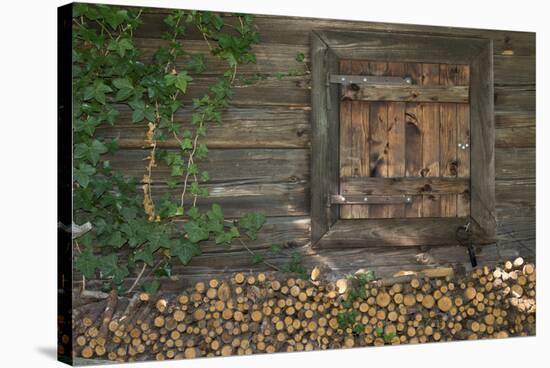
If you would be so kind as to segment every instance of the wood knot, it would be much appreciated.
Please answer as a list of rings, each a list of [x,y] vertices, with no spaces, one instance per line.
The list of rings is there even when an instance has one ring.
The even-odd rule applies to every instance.
[[[454,161],[451,161],[450,164],[449,170],[451,174],[451,175],[456,176],[458,175],[458,163],[455,159]]]
[[[420,172],[420,173],[422,177],[426,177],[428,174],[430,170],[427,168],[423,168]]]
[[[301,129],[296,131],[296,135],[299,137],[302,137],[305,132],[305,130]]]
[[[430,184],[426,184],[421,188],[421,192],[431,192],[432,190],[432,188]]]
[[[358,85],[354,83],[353,83],[349,86],[349,90],[350,88],[351,90],[356,92],[360,90],[360,89],[359,85]]]

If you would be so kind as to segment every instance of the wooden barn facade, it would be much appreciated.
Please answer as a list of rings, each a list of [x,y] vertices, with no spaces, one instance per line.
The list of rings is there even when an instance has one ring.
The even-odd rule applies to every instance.
[[[258,62],[240,67],[231,105],[224,115],[222,125],[211,128],[207,140],[209,155],[203,166],[210,173],[209,196],[201,204],[220,203],[227,218],[238,217],[248,211],[262,211],[268,218],[256,241],[250,242],[249,247],[273,264],[281,266],[287,262],[291,252],[302,254],[304,266],[324,265],[339,274],[349,273],[361,268],[373,269],[378,275],[387,275],[399,270],[414,270],[439,265],[469,268],[467,249],[451,239],[446,245],[439,241],[427,241],[422,244],[403,241],[345,242],[329,242],[322,246],[312,246],[312,233],[316,191],[314,163],[321,147],[315,147],[313,85],[316,71],[312,41],[319,32],[336,32],[341,34],[374,33],[384,36],[403,34],[415,39],[424,37],[457,39],[491,46],[491,53],[486,55],[493,69],[484,92],[490,91],[487,103],[493,108],[489,120],[494,129],[492,139],[484,149],[471,151],[472,168],[487,159],[494,159],[493,169],[475,174],[486,175],[494,189],[493,210],[494,224],[489,244],[474,244],[478,262],[488,264],[520,255],[534,261],[535,252],[535,33],[483,30],[259,15],[254,18],[261,42],[253,48]],[[202,255],[195,257],[188,265],[175,267],[173,281],[166,284],[168,288],[207,277],[222,276],[232,272],[265,269],[265,265],[252,263],[249,253],[238,241],[230,246],[207,243],[202,246]],[[118,137],[120,150],[111,160],[112,166],[126,174],[142,177],[144,168],[143,127],[131,123],[131,111],[120,106],[121,117],[114,127],[100,127],[97,134],[103,137]],[[147,8],[142,16],[143,24],[136,33],[136,43],[148,58],[162,40],[164,10]],[[420,213],[416,221],[423,221],[428,232],[437,232],[441,224],[460,218],[460,192],[441,195],[454,204],[436,218]],[[196,77],[186,99],[200,94],[224,68],[212,57],[207,74]],[[152,192],[159,195],[172,191],[162,181],[169,178],[169,170],[159,164]],[[207,51],[198,34],[188,33],[182,47],[194,51]],[[467,85],[468,80],[441,78],[443,66],[434,73],[439,85],[456,86]],[[389,196],[385,214],[403,211],[407,204]],[[374,212],[361,205],[365,212],[347,209],[341,208],[350,222]],[[390,234],[399,232],[407,234],[410,228],[400,229],[398,224],[389,224],[384,231]],[[351,64],[341,60],[339,74],[355,74]],[[391,44],[378,43],[379,48],[408,48],[407,44],[398,44],[395,36]],[[270,251],[272,244],[283,245],[284,253],[273,255]],[[453,154],[459,156],[461,143],[455,135],[449,144],[458,145]],[[454,88],[452,92],[455,98],[464,98],[464,88]],[[458,187],[470,177],[464,173],[464,180],[440,185]],[[445,53],[424,62],[441,63]],[[176,118],[183,121],[189,117],[189,111],[184,111]],[[480,80],[478,74],[471,74],[472,86]],[[177,148],[177,142],[167,141],[163,146]],[[296,55],[304,53],[305,64],[296,60]],[[390,109],[405,112],[405,105]],[[425,69],[419,68],[420,77],[426,77]],[[451,64],[460,66],[462,62],[457,58]],[[393,169],[407,171],[405,164]],[[368,173],[373,163],[367,163],[365,169]],[[476,206],[472,196],[471,211]],[[439,175],[445,183],[444,172]]]

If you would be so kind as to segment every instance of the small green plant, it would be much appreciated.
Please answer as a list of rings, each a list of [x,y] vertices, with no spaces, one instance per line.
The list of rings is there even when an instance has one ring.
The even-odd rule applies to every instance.
[[[347,328],[351,328],[353,334],[358,335],[363,334],[365,326],[360,322],[356,320],[360,312],[353,310],[341,312],[336,316],[339,328],[345,331]]]
[[[356,322],[352,329],[353,334],[358,335],[363,334],[364,332],[365,327],[362,323],[358,322]]]
[[[375,335],[379,337],[382,337],[385,343],[387,344],[391,343],[391,340],[397,335],[393,332],[391,332],[386,334],[383,327],[377,327],[375,330]]]

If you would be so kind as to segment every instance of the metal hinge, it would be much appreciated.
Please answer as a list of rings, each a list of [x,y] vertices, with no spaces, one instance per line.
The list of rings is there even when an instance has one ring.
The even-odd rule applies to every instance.
[[[412,203],[412,197],[404,195],[385,196],[375,195],[353,195],[331,194],[329,197],[329,205],[335,204],[342,205],[354,205],[377,204],[403,204]]]
[[[411,85],[413,80],[409,77],[389,76],[359,75],[352,75],[330,74],[328,78],[329,84],[332,83],[347,85],[352,84],[360,84],[383,85]]]

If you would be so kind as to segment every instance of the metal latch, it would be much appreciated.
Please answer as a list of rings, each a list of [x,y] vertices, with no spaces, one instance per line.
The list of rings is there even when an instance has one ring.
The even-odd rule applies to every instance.
[[[467,248],[468,253],[469,257],[472,267],[477,267],[477,260],[474,247],[473,248],[472,233],[470,227],[470,223],[466,224],[466,225],[458,227],[456,231],[456,239],[459,243]]]

